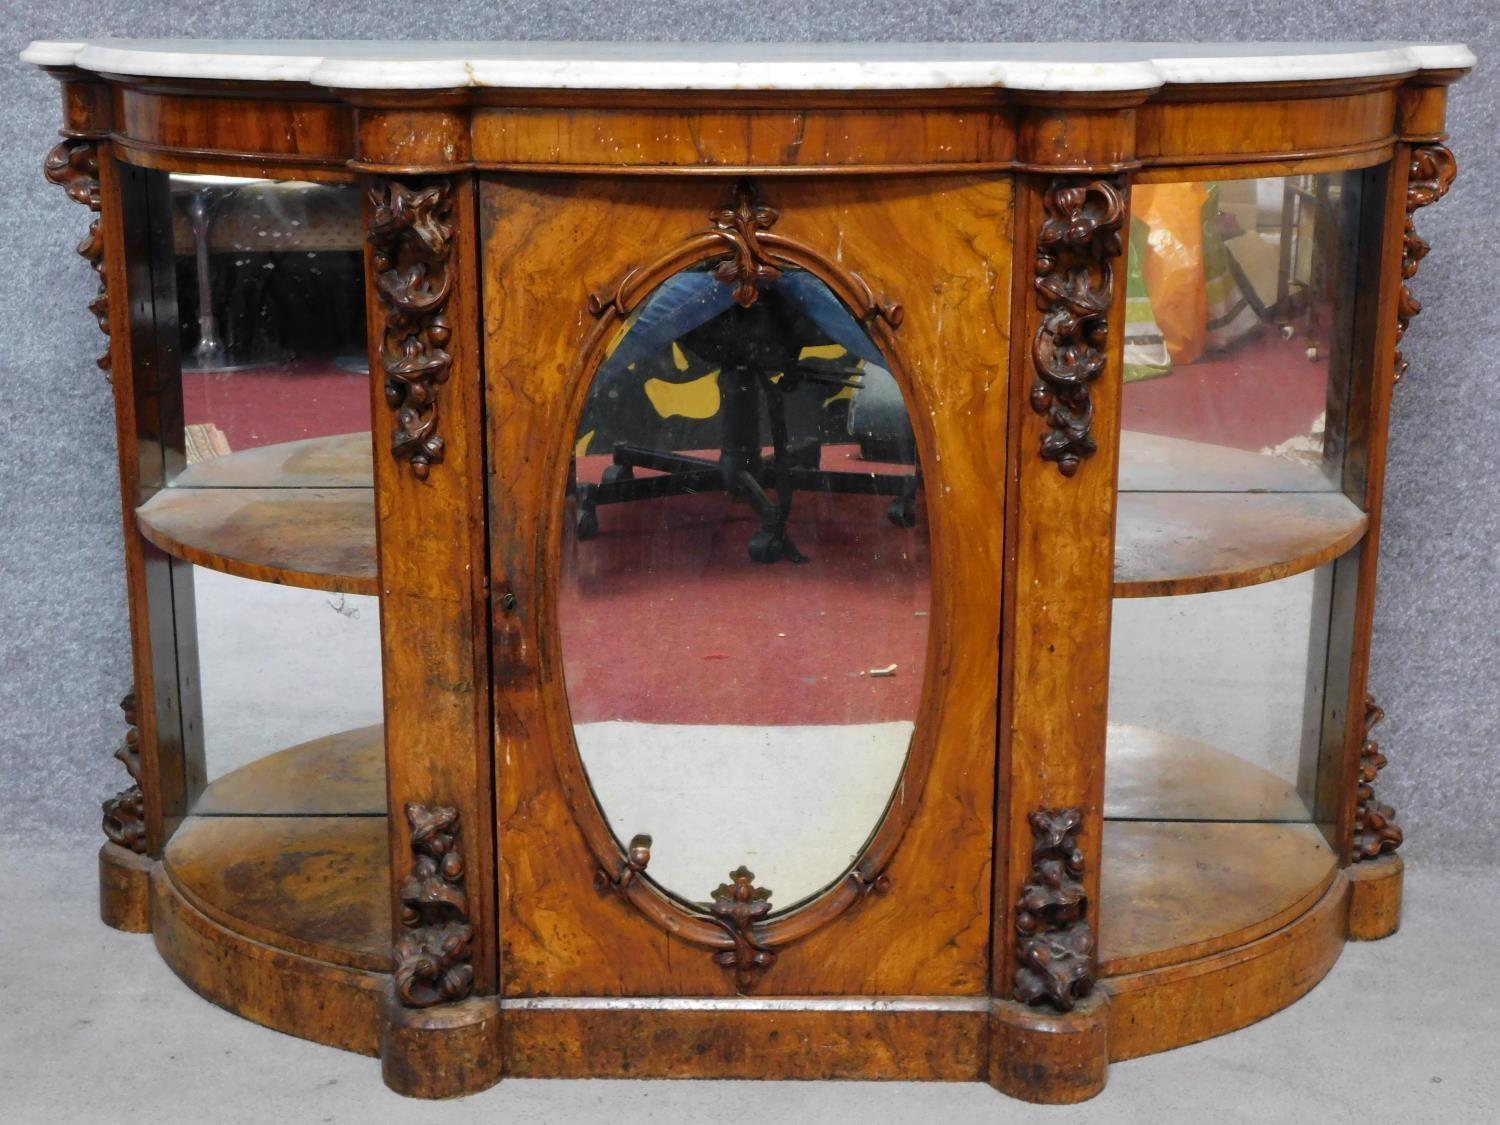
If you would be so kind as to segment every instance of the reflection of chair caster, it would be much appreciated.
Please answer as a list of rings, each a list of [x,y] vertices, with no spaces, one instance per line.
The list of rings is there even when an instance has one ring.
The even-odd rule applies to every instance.
[[[753,561],[760,563],[771,563],[784,559],[794,563],[802,563],[807,561],[806,556],[802,555],[784,534],[774,531],[763,529],[754,534],[749,541],[748,554]]]
[[[890,522],[898,528],[908,529],[915,528],[917,521],[917,513],[915,500],[910,497],[898,497],[892,501],[887,510],[887,515]]]
[[[576,531],[578,540],[587,541],[595,539],[599,531],[599,523],[596,509],[591,508],[580,511],[577,516]]]
[[[777,561],[781,556],[785,540],[783,536],[773,531],[762,530],[755,533],[749,541],[748,552],[751,559],[759,563],[771,563]]]
[[[634,479],[633,466],[613,464],[605,468],[601,476],[601,484],[608,485]]]

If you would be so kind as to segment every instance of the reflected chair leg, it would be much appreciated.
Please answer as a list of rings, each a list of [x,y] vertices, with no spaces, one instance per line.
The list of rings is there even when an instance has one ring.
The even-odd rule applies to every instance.
[[[989,1024],[988,1083],[1003,1094],[1037,1104],[1072,1104],[1092,1098],[1105,1089],[1108,1067],[1108,996],[1098,988],[1091,996],[1076,1003],[1071,1011],[1062,1014],[1050,1007],[1034,1007],[1008,1000],[992,999]]]

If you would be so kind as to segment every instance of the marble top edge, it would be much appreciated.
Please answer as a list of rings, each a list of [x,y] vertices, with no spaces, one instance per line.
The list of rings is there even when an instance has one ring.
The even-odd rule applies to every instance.
[[[1331,80],[1473,67],[1476,56],[1463,44],[1385,43],[815,43],[461,42],[136,40],[36,41],[20,54],[23,62],[145,77],[298,82],[352,89],[441,89],[471,87],[581,89],[732,90],[873,90],[987,88],[1061,92],[1152,90],[1164,85]]]

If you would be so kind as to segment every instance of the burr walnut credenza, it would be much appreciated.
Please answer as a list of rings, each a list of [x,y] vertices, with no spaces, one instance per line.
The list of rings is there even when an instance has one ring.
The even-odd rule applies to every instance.
[[[130,785],[104,803],[100,910],[112,927],[150,933],[170,968],[204,998],[271,1028],[380,1058],[390,1086],[426,1098],[470,1092],[509,1076],[975,1079],[1033,1101],[1076,1102],[1101,1090],[1109,1064],[1229,1032],[1289,1006],[1330,971],[1344,943],[1393,933],[1402,895],[1401,829],[1380,796],[1379,708],[1366,690],[1388,423],[1427,248],[1417,221],[1455,180],[1444,127],[1448,89],[1475,61],[1463,46],[1383,44],[1094,45],[444,44],[100,40],[33,44],[23,55],[61,81],[64,127],[44,172],[92,214],[84,242],[117,422],[133,663],[120,758]]]

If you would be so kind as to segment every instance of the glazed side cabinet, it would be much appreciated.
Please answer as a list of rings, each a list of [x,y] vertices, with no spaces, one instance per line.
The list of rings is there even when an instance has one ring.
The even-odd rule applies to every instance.
[[[171,969],[208,1000],[278,1030],[381,1058],[387,1083],[413,1096],[450,1097],[514,1076],[977,1079],[1032,1101],[1075,1102],[1102,1090],[1109,1063],[1224,1034],[1286,1007],[1328,973],[1345,941],[1385,937],[1400,920],[1402,831],[1378,794],[1382,756],[1367,679],[1388,423],[1426,246],[1416,222],[1455,179],[1444,123],[1449,86],[1474,63],[1466,49],[1431,45],[927,47],[269,44],[104,41],[34,44],[25,55],[61,81],[64,127],[45,174],[92,213],[84,242],[117,422],[134,679],[124,703],[126,788],[105,802],[100,909],[110,926],[151,934]]]

